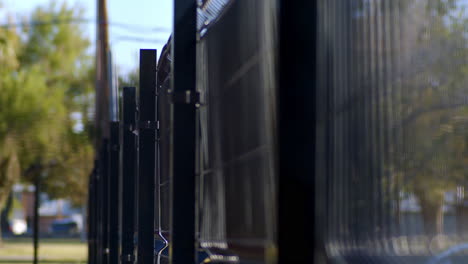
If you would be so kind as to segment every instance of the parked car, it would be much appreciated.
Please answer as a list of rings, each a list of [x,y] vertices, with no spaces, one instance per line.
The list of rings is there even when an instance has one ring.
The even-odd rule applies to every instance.
[[[51,223],[50,228],[50,233],[53,235],[74,235],[78,234],[78,225],[75,220],[68,218],[64,219],[55,220]]]

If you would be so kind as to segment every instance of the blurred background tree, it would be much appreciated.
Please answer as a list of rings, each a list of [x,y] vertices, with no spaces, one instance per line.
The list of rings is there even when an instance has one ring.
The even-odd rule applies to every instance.
[[[0,210],[14,185],[20,181],[29,182],[36,177],[42,176],[43,190],[53,198],[69,198],[77,205],[81,205],[86,199],[87,179],[93,165],[94,155],[92,141],[92,122],[94,91],[94,73],[93,60],[88,51],[90,43],[81,26],[73,22],[83,19],[84,9],[69,6],[64,3],[60,5],[53,2],[47,6],[36,8],[30,16],[21,18],[24,23],[23,27],[0,27],[0,114]],[[15,19],[11,17],[9,23],[14,25]]]
[[[455,190],[457,186],[466,186],[468,179],[466,172],[468,148],[468,105],[466,101],[468,82],[468,37],[467,39],[468,18],[463,7],[457,5],[457,1],[447,0],[407,1],[407,15],[404,24],[408,25],[404,30],[404,37],[406,41],[403,45],[402,51],[406,53],[401,74],[401,85],[406,89],[401,91],[401,105],[397,111],[401,114],[394,127],[401,130],[402,139],[400,149],[405,153],[397,158],[398,170],[404,174],[404,189],[414,194],[419,204],[426,234],[432,236],[443,233],[444,206],[446,192]]]
[[[129,71],[127,74],[118,76],[118,83],[119,87],[139,87],[139,70],[137,67],[136,69]]]

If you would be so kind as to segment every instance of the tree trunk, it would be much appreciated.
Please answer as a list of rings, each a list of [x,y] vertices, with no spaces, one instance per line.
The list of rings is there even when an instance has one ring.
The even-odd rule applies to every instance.
[[[468,205],[464,199],[461,204],[460,204],[455,207],[456,217],[456,225],[457,235],[463,240],[467,240],[468,238],[468,227],[466,224],[468,221]]]
[[[0,192],[1,193],[6,195],[0,195],[0,247],[4,246],[3,245],[3,228],[5,223],[4,220],[8,218],[3,214],[8,214],[8,211],[10,210],[5,210],[4,205],[5,207],[5,202],[8,200],[7,206],[8,205],[12,206],[11,205],[11,195],[10,193],[6,194],[6,192]]]
[[[13,186],[18,180],[20,175],[20,171],[19,160],[16,152],[14,151],[6,158],[0,159],[0,211],[3,210],[5,203],[9,196]],[[14,141],[8,138],[7,138],[4,145],[0,147],[7,149],[13,147],[9,144]],[[0,244],[2,239],[1,233],[0,229]]]
[[[430,236],[438,235],[443,233],[443,203],[436,203],[432,204],[427,202],[422,202],[421,204],[422,214],[424,226],[425,233]]]
[[[2,246],[3,242],[3,231],[5,226],[9,227],[8,226],[8,213],[10,212],[12,205],[13,200],[12,191],[10,190],[11,191],[6,191],[0,192],[1,193],[0,198],[0,247]]]
[[[2,246],[3,230],[7,230],[9,225],[8,220],[8,215],[11,209],[13,202],[13,194],[10,190],[10,194],[9,194],[5,204],[3,204],[3,201],[0,201],[0,247]]]
[[[3,243],[2,232],[2,228],[0,228],[0,248],[3,247]],[[0,217],[0,227],[2,223],[2,220]]]
[[[428,190],[415,194],[418,198],[422,216],[425,234],[430,238],[443,233],[443,213],[444,195],[436,193],[426,193],[432,190]]]

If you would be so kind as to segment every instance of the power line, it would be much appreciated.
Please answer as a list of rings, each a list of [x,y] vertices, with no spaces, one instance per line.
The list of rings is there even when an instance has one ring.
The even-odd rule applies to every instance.
[[[168,41],[164,39],[140,38],[141,37],[125,36],[120,35],[112,39],[111,45],[112,44],[116,44],[117,42],[124,41],[137,42],[156,43],[165,43]]]
[[[147,31],[158,32],[167,33],[171,31],[171,29],[160,27],[151,27],[153,28],[148,27],[144,27],[137,25],[132,24],[128,24],[113,22],[114,23],[110,23],[109,26],[118,27],[118,28],[127,29],[133,31],[137,30],[144,31],[149,32]]]
[[[102,24],[98,20],[88,19],[53,19],[48,21],[34,21],[23,23],[16,23],[0,24],[0,28],[15,28],[30,27],[43,26],[63,24],[88,24],[93,23]],[[120,23],[118,22],[109,22],[108,24],[109,26],[128,30],[132,31],[149,32],[156,32],[167,33],[171,30],[166,28],[160,27],[149,27],[140,25]]]

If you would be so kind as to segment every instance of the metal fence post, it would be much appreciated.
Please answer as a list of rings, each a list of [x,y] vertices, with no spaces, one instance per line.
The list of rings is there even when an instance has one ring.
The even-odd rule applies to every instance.
[[[120,153],[119,146],[119,122],[111,122],[110,127],[109,161],[109,231],[109,263],[115,264],[119,262],[119,238],[120,240],[119,231],[120,233],[119,224],[119,208],[120,203],[119,186],[119,157]]]
[[[135,189],[136,167],[136,136],[134,132],[136,123],[136,91],[135,87],[123,87],[123,123],[121,135],[122,135],[122,157],[121,161],[122,167],[122,189],[121,196],[122,206],[121,221],[122,227],[121,256],[121,263],[134,263],[135,259],[134,250],[135,215],[136,211],[135,204]]]
[[[108,139],[104,139],[101,146],[99,173],[100,173],[100,209],[101,213],[100,230],[101,228],[100,237],[100,249],[99,254],[101,259],[100,263],[104,264],[108,264],[108,240],[109,204],[109,186],[108,163]]]
[[[98,157],[95,178],[95,201],[94,199],[95,207],[95,215],[96,213],[95,220],[95,250],[94,254],[96,263],[101,263],[102,257],[101,253],[102,245],[102,195],[101,190],[102,183],[101,162],[99,152]]]
[[[88,185],[88,209],[87,218],[88,216],[87,223],[87,229],[88,251],[88,260],[89,264],[94,264],[93,249],[94,245],[93,234],[93,225],[94,221],[93,216],[94,218],[93,207],[93,188],[94,168],[93,171],[90,173]]]
[[[278,227],[278,264],[301,263],[315,263],[315,217],[315,115],[315,69],[316,40],[315,36],[316,22],[316,9],[317,1],[293,1],[281,0],[280,4],[279,65],[279,85],[278,102],[279,114],[278,119],[279,165]]]
[[[172,242],[170,246],[170,258],[172,264],[181,264],[196,263],[195,245],[195,152],[196,112],[195,103],[192,99],[196,98],[196,91],[195,87],[196,81],[196,23],[197,5],[195,0],[174,0],[174,29],[172,41],[173,53],[173,75],[172,82],[174,105],[173,141],[172,194],[172,214],[171,229]]]
[[[93,170],[90,175],[89,180],[88,216],[88,259],[90,264],[96,264],[96,246],[97,248],[96,239],[96,224],[97,226],[96,219],[97,221],[96,213],[97,209],[96,200],[96,187],[97,161],[95,161]]]
[[[139,152],[138,156],[139,160],[138,167],[138,223],[137,227],[138,233],[137,263],[149,264],[154,262],[154,218],[155,214],[154,210],[155,190],[155,179],[156,129],[157,129],[156,118],[156,50],[140,50],[140,78],[139,101]]]

